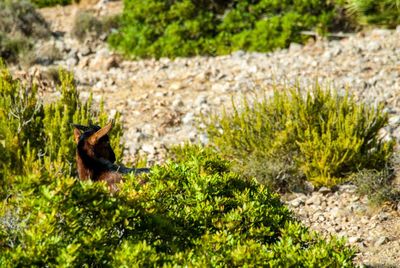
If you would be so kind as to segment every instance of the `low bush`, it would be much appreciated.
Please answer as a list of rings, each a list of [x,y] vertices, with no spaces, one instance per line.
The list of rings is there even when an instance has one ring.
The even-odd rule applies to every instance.
[[[367,196],[369,200],[372,205],[381,205],[386,202],[393,204],[400,202],[400,188],[397,181],[397,185],[394,185],[396,176],[399,176],[398,172],[400,167],[400,154],[396,153],[386,167],[381,170],[377,170],[365,169],[355,173],[351,175],[352,180],[357,187],[357,190],[360,195]]]
[[[98,18],[90,12],[84,11],[80,11],[75,16],[74,23],[72,31],[72,35],[82,42],[86,38],[90,38],[96,40],[100,38],[103,34],[107,36],[113,29],[117,29],[119,26],[119,16],[110,16],[102,18]]]
[[[83,11],[79,11],[75,16],[72,32],[71,31],[72,35],[82,41],[87,35],[91,34],[97,36],[98,36],[102,29],[102,26],[100,20],[89,12]]]
[[[128,177],[118,195],[111,195],[104,184],[77,181],[67,177],[58,177],[36,186],[38,178],[33,175],[18,178],[0,208],[0,262],[7,266],[41,266],[48,265],[130,267],[134,264],[138,266],[181,266],[204,267],[224,266],[235,267],[250,266],[352,267],[353,250],[345,246],[343,242],[334,238],[327,242],[298,223],[276,195],[254,181],[247,181],[228,170],[218,168],[225,165],[211,153],[198,148],[192,149],[187,158],[181,156],[179,163],[170,163],[162,167],[154,167],[146,179],[148,184],[140,186],[134,177]]]
[[[386,26],[394,29],[397,25],[400,25],[400,0],[383,0],[379,1],[363,0],[346,0],[347,4],[346,6],[350,14],[355,17],[358,23],[362,25],[373,24],[371,25]]]
[[[29,52],[30,54],[34,44],[33,39],[44,39],[49,37],[51,33],[48,25],[41,15],[37,12],[32,4],[24,0],[21,1],[17,0],[8,0],[6,1],[0,1],[0,58],[8,62],[16,63],[23,57],[25,57]]]
[[[40,8],[45,7],[47,7],[59,5],[68,5],[73,3],[75,1],[69,0],[29,0],[38,7]]]
[[[347,94],[342,96],[329,89],[323,90],[318,84],[304,96],[298,87],[280,92],[276,90],[272,98],[266,98],[262,101],[251,103],[246,99],[240,110],[234,104],[234,112],[230,114],[225,113],[220,116],[216,115],[210,120],[206,121],[208,134],[211,140],[225,156],[233,160],[237,169],[250,176],[254,176],[276,189],[294,186],[301,184],[301,180],[305,178],[318,186],[332,186],[345,180],[349,174],[365,168],[370,169],[382,170],[387,164],[392,156],[394,143],[381,140],[378,135],[379,130],[387,124],[387,115],[383,113],[381,107],[373,108],[363,104],[357,104],[353,98]],[[276,166],[276,170],[269,167]]]
[[[312,30],[323,33],[338,25],[345,19],[337,15],[336,8],[332,1],[297,1],[287,0],[283,1],[261,0],[254,1],[246,0],[217,1],[211,0],[202,1],[194,0],[175,0],[171,1],[155,0],[148,1],[132,0],[125,0],[120,30],[110,37],[109,41],[112,46],[127,55],[137,57],[166,57],[189,56],[203,54],[215,55],[220,54],[226,54],[236,50],[269,51],[278,47],[286,47],[292,42],[303,43],[307,38],[300,33],[304,30]]]

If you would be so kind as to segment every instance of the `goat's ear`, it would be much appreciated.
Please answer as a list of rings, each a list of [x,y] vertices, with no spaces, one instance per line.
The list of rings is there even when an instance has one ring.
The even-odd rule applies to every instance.
[[[74,139],[75,143],[78,143],[81,135],[81,131],[77,128],[74,128]]]
[[[93,134],[88,138],[88,142],[92,145],[95,145],[98,141],[100,139],[104,136],[108,134],[112,127],[112,122],[110,122],[102,128]]]

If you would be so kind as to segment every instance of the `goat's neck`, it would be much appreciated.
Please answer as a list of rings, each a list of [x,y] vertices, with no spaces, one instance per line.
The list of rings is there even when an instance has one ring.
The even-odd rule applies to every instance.
[[[96,181],[105,172],[118,172],[119,167],[111,162],[105,159],[98,159],[100,158],[91,157],[81,150],[78,150],[76,158],[77,160],[77,166],[79,178],[83,180],[91,179]]]
[[[93,178],[93,169],[90,168],[86,165],[85,164],[83,160],[80,156],[79,153],[77,153],[76,158],[77,163],[77,167],[78,175],[81,180],[87,180]]]

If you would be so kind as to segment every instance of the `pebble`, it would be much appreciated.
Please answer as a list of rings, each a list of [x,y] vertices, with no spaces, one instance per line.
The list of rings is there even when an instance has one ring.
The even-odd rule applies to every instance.
[[[377,239],[376,240],[374,244],[374,246],[378,247],[383,245],[387,243],[389,240],[389,238],[385,236],[382,236]]]
[[[325,195],[326,194],[331,193],[331,189],[326,187],[322,187],[317,191]]]
[[[363,239],[357,236],[353,236],[348,238],[348,242],[351,244],[355,244],[355,243],[363,241],[361,240]]]

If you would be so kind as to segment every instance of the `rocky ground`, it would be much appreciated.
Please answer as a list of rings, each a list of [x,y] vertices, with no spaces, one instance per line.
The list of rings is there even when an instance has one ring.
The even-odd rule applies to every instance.
[[[347,87],[357,99],[376,105],[382,102],[390,116],[390,125],[381,132],[385,138],[400,141],[400,27],[395,30],[376,29],[335,40],[314,39],[304,46],[293,44],[288,48],[270,53],[250,53],[239,51],[228,56],[129,61],[110,51],[102,40],[80,42],[70,36],[71,26],[75,16],[81,7],[70,6],[44,9],[40,11],[51,25],[53,31],[63,33],[37,46],[56,48],[61,54],[60,60],[33,66],[27,71],[16,66],[11,69],[15,75],[22,75],[26,72],[48,80],[53,69],[59,65],[74,72],[81,98],[87,98],[92,90],[96,101],[104,97],[106,109],[112,114],[122,112],[126,129],[124,138],[127,146],[127,161],[132,160],[129,156],[139,152],[146,155],[151,163],[162,163],[166,146],[187,141],[208,143],[207,136],[195,127],[200,114],[208,115],[213,112],[220,112],[223,106],[230,110],[232,99],[238,100],[244,96],[257,96],[270,93],[274,86],[279,88],[298,83],[304,88],[318,81],[344,91]],[[359,249],[356,263],[377,267],[397,267],[400,262],[400,209],[387,207],[371,208],[368,204],[368,200],[355,194],[355,186],[343,185],[334,191],[324,188],[306,193],[293,193],[282,198],[306,225],[327,235],[333,234],[347,237],[349,242]],[[100,2],[95,6],[84,7],[101,16],[108,12],[117,13],[121,11],[122,2]],[[44,93],[47,100],[56,97],[58,93],[47,89]]]

